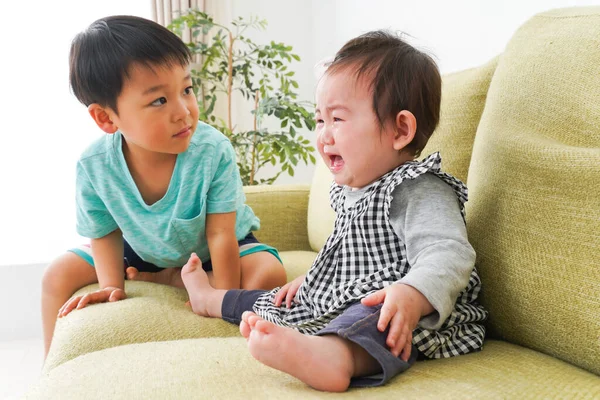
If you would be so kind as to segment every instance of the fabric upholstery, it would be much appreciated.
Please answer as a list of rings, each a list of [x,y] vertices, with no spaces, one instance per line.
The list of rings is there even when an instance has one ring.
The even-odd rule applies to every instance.
[[[442,166],[444,171],[453,175],[465,183],[467,178],[474,138],[485,103],[489,85],[498,61],[498,56],[481,67],[466,70],[442,76],[442,97],[440,122],[421,154],[421,159],[435,152],[440,151],[442,158]]]
[[[332,232],[335,218],[335,213],[329,205],[329,190],[333,179],[331,173],[323,161],[319,157],[312,182],[308,206],[308,236],[311,249],[317,252],[323,247],[330,233]]]
[[[236,327],[221,320],[202,318],[194,314],[185,304],[188,299],[186,290],[151,283],[126,281],[126,289],[128,299],[114,303],[95,304],[72,312],[67,316],[58,320],[50,351],[43,370],[48,371],[69,360],[84,354],[125,344],[204,337],[236,336],[238,332]],[[78,292],[83,294],[97,289],[98,285],[90,285]]]
[[[502,55],[490,86],[486,105],[475,141],[468,182],[470,197],[467,209],[469,237],[478,255],[477,265],[484,285],[483,294],[484,304],[490,311],[489,326],[491,336],[547,353],[600,375],[600,61],[600,7],[585,9],[555,11],[535,16],[517,31]]]
[[[245,187],[244,190],[248,204],[259,218],[261,227],[259,231],[255,232],[255,236],[262,242],[276,248],[280,251],[295,250],[310,250],[307,233],[307,215],[306,211],[309,197],[309,185],[282,185],[272,186],[262,185],[258,186]]]
[[[549,356],[504,342],[487,341],[482,352],[453,358],[418,362],[406,372],[396,377],[383,387],[350,390],[343,394],[324,393],[313,390],[299,380],[261,364],[250,356],[245,340],[241,336],[237,338],[209,338],[138,344],[112,348],[81,356],[52,370],[28,395],[28,399],[66,400],[73,399],[198,399],[203,398],[226,399],[318,399],[327,398],[360,399],[461,399],[465,398],[484,399],[539,399],[558,398],[597,399],[600,395],[600,378]]]

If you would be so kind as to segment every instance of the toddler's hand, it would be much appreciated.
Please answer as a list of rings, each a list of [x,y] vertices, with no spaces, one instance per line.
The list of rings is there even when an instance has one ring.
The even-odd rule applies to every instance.
[[[123,289],[112,287],[108,287],[83,295],[79,295],[71,298],[62,306],[58,313],[58,319],[65,316],[75,309],[79,309],[83,308],[88,304],[119,301],[124,299],[127,297]]]
[[[284,297],[286,301],[286,306],[288,309],[291,308],[291,304],[295,296],[305,277],[305,275],[301,275],[292,281],[283,286],[277,293],[274,299],[274,303],[277,307],[281,306]]]
[[[393,284],[362,299],[361,303],[366,306],[374,306],[383,303],[377,327],[382,333],[389,326],[389,332],[385,343],[390,347],[392,354],[397,357],[401,355],[401,359],[408,361],[411,352],[412,344],[412,332],[416,327],[422,315],[423,310],[431,307],[427,299],[416,289],[408,285],[402,284]]]

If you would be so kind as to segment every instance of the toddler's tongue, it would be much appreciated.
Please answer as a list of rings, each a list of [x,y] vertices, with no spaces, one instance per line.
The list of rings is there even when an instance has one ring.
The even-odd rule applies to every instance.
[[[342,157],[338,155],[334,156],[331,156],[331,166],[329,167],[331,172],[334,173],[341,171],[344,165],[344,161]]]
[[[336,156],[334,156],[332,161],[332,165],[335,169],[335,167],[339,167],[343,165],[344,161],[342,157],[338,155]]]

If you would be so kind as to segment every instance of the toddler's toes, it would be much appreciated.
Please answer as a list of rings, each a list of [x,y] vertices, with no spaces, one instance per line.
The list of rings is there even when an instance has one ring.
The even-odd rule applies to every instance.
[[[247,340],[251,332],[251,329],[249,325],[244,321],[243,320],[240,324],[239,329],[240,327],[240,332],[244,338],[245,337]]]

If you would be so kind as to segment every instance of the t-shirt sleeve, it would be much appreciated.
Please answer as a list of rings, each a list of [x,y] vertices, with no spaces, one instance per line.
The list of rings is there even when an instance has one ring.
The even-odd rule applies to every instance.
[[[421,319],[419,326],[428,329],[438,329],[451,313],[460,292],[467,287],[475,261],[475,253],[467,238],[467,232],[461,212],[458,198],[451,187],[433,174],[424,174],[415,179],[403,182],[394,191],[390,211],[390,220],[395,232],[405,243],[410,270],[399,282],[410,285],[418,290],[425,296],[435,309],[433,313]]]
[[[226,213],[236,211],[240,197],[243,193],[243,190],[240,176],[233,147],[229,141],[222,141],[217,147],[213,167],[215,172],[207,194],[207,213]]]
[[[79,235],[93,239],[102,237],[114,231],[118,226],[102,200],[98,195],[87,173],[79,161],[77,165],[76,188],[76,229]]]

